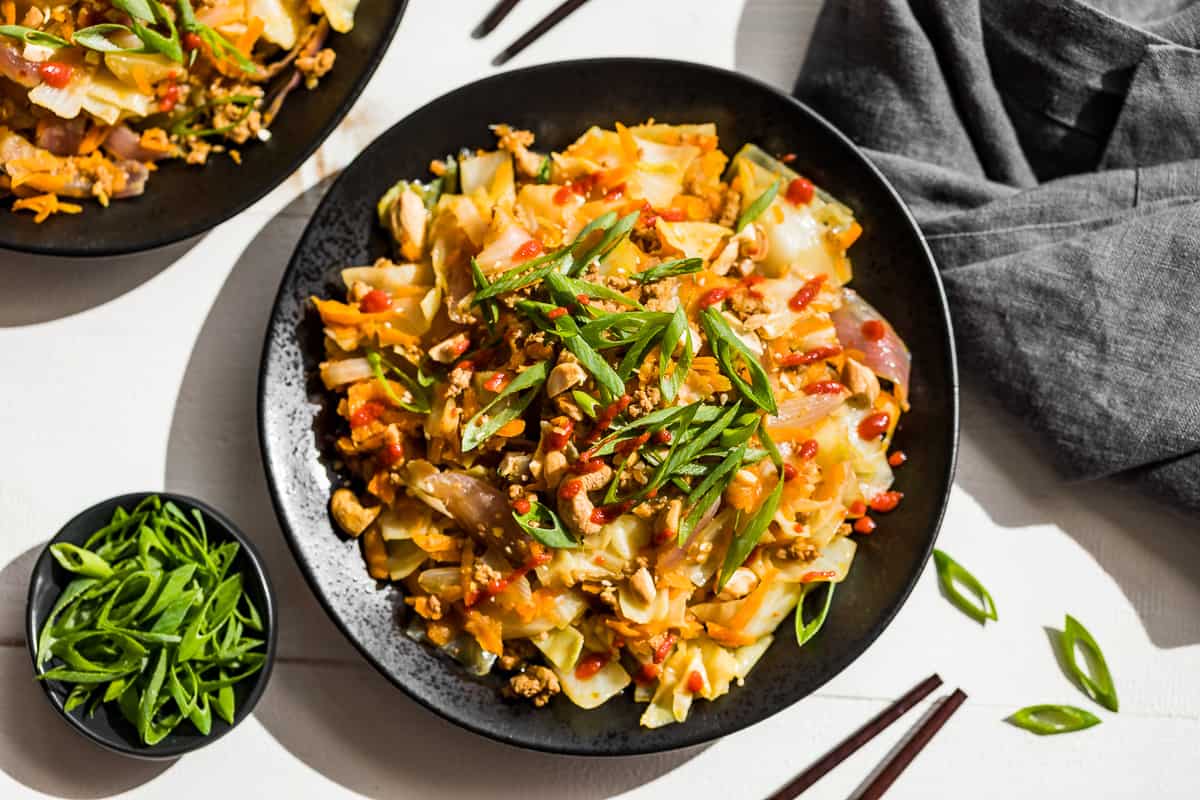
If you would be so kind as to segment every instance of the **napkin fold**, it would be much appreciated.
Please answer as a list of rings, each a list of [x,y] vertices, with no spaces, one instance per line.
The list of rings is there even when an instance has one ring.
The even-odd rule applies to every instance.
[[[826,0],[795,93],[847,133],[892,180],[919,220],[942,273],[950,300],[962,369],[977,378],[1044,439],[1065,477],[1082,480],[1113,476],[1136,481],[1182,509],[1200,510],[1200,2],[1183,0]]]

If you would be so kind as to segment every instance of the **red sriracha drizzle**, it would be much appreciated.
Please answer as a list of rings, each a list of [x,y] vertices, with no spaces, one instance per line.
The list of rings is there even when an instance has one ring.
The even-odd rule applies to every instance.
[[[866,503],[861,500],[855,500],[848,508],[849,514],[855,516],[861,516],[866,513],[867,508]]]
[[[809,439],[802,443],[799,450],[799,454],[803,459],[808,460],[815,458],[818,452],[819,446],[817,440]]]
[[[546,317],[552,321],[567,315],[569,313],[567,308],[562,307],[557,307],[546,313]]]
[[[898,449],[889,455],[888,460],[889,465],[893,467],[898,467],[907,462],[907,456],[905,452]]]
[[[182,44],[184,49],[189,51],[197,49],[201,46],[202,42],[199,36],[193,32],[189,32],[182,35]]]
[[[779,359],[780,367],[788,367],[808,365],[832,358],[842,353],[842,349],[837,346],[822,346],[802,353],[798,352],[788,353]]]
[[[403,460],[405,454],[403,446],[400,442],[393,442],[385,445],[378,454],[378,459],[383,466],[389,467]]]
[[[49,61],[38,64],[38,72],[43,82],[54,88],[61,89],[68,85],[73,75],[73,69],[70,65],[60,62]]]
[[[523,262],[533,258],[543,253],[544,249],[542,243],[536,239],[530,239],[517,248],[513,254],[512,260],[515,262]]]
[[[879,320],[868,320],[862,324],[861,331],[864,337],[869,341],[880,341],[886,334],[886,329],[883,323]]]
[[[521,497],[513,501],[512,506],[518,515],[524,515],[529,513],[531,509],[531,503],[527,498]]]
[[[861,534],[870,534],[877,528],[876,523],[870,517],[864,516],[854,522],[853,527],[854,531]]]
[[[903,493],[896,491],[887,491],[881,493],[871,500],[869,504],[870,509],[877,512],[882,513],[890,512],[896,508],[903,497]]]
[[[555,451],[562,450],[570,439],[574,429],[574,422],[568,418],[561,432],[557,429],[546,435],[544,442],[544,446],[547,451]]]
[[[511,377],[505,371],[497,371],[483,383],[483,388],[491,392],[501,392],[511,381]]]
[[[672,207],[662,210],[658,215],[667,222],[681,222],[687,220],[687,212],[682,209]]]
[[[580,660],[575,670],[575,676],[581,680],[587,680],[595,675],[609,662],[610,658],[609,654],[593,653],[586,656]]]
[[[667,445],[671,443],[673,437],[671,432],[664,428],[655,432],[653,436],[655,442],[662,445]]]
[[[857,428],[858,435],[861,439],[869,441],[878,438],[886,433],[890,423],[890,416],[884,412],[876,412],[862,419]]]
[[[824,570],[822,571],[812,571],[804,573],[801,577],[800,581],[804,583],[836,577],[836,572],[831,570]]]
[[[814,196],[815,192],[815,187],[810,181],[802,177],[798,177],[790,182],[786,191],[786,199],[791,203],[798,206],[810,203]]]
[[[377,402],[371,401],[364,404],[351,414],[350,421],[352,427],[360,427],[369,424],[377,419],[385,410],[383,405]]]
[[[379,289],[374,289],[364,295],[360,302],[360,306],[363,312],[368,313],[379,313],[392,309],[392,301],[390,296],[386,291]]]
[[[783,478],[785,482],[794,480],[799,474],[798,469],[793,465],[787,462],[783,467]]]
[[[704,686],[704,679],[698,671],[692,670],[687,677],[686,688],[693,694],[703,691]]]
[[[650,683],[657,679],[661,673],[661,669],[657,664],[651,663],[644,663],[634,677],[635,682],[642,685]]]
[[[678,637],[676,633],[669,633],[655,650],[653,660],[655,664],[659,664],[663,662],[674,645]]]
[[[699,303],[700,309],[705,309],[724,301],[730,293],[729,288],[714,288],[703,295]]]
[[[582,489],[582,484],[580,480],[576,479],[572,479],[561,483],[558,493],[560,498],[569,500],[579,494]]]
[[[819,292],[826,278],[823,274],[815,277],[806,282],[790,299],[788,303],[790,309],[796,312],[802,311],[809,305]]]
[[[807,395],[830,394],[837,394],[842,392],[844,387],[838,381],[821,381],[804,386],[803,390]]]
[[[635,503],[634,499],[620,502],[594,508],[590,516],[591,522],[600,525],[606,525],[613,521],[629,510]]]
[[[507,575],[490,581],[484,592],[491,597],[501,593],[512,583],[518,580],[532,570],[541,565],[549,562],[553,557],[544,552],[534,556],[524,565],[515,569]]]
[[[628,395],[623,395],[607,407],[601,410],[597,417],[596,422],[592,430],[585,439],[585,443],[589,444],[596,441],[612,423],[616,416],[623,412],[632,403],[632,398]]]
[[[180,98],[181,91],[179,85],[172,80],[166,85],[159,103],[159,110],[163,112],[168,112],[174,109]]]
[[[627,455],[648,442],[651,436],[650,432],[645,432],[640,435],[632,439],[621,442],[614,446],[614,451],[621,455]]]
[[[612,188],[605,194],[604,199],[607,201],[611,201],[619,199],[623,196],[626,190],[626,183],[622,182]]]

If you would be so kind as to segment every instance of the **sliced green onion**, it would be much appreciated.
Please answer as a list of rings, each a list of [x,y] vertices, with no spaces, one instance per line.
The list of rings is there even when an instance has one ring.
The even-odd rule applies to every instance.
[[[0,36],[13,38],[30,44],[56,48],[66,46],[70,43],[63,38],[35,29],[19,25],[0,25]]]
[[[703,258],[684,258],[664,262],[630,276],[632,280],[644,284],[659,281],[669,277],[674,277],[697,272],[703,269]]]
[[[641,211],[635,211],[621,218],[609,227],[600,241],[579,258],[567,274],[571,277],[575,277],[583,273],[593,261],[602,260],[617,247],[635,226],[640,216]]]
[[[549,184],[551,176],[552,161],[550,156],[546,155],[543,159],[539,168],[536,178],[538,184]]]
[[[595,399],[581,390],[572,390],[572,396],[575,402],[584,414],[593,419],[597,417],[599,402]]]
[[[701,323],[715,356],[724,373],[743,396],[762,409],[774,415],[778,410],[767,373],[747,345],[734,333],[717,308],[712,305],[701,312]],[[751,382],[747,383],[739,372],[742,367],[750,374]]]
[[[72,42],[82,47],[99,52],[136,52],[145,48],[145,44],[140,41],[136,47],[124,47],[116,44],[107,37],[113,33],[124,33],[136,36],[133,30],[127,26],[113,23],[102,23],[77,30],[72,35]]]
[[[112,567],[103,558],[88,550],[69,543],[57,543],[50,547],[51,554],[61,566],[71,572],[88,577],[103,579],[110,577],[113,573]]]
[[[556,514],[549,508],[536,501],[531,501],[530,511],[523,515],[513,512],[513,518],[524,531],[537,541],[548,547],[558,549],[565,549],[576,548],[579,544],[564,527]]]
[[[1042,704],[1025,707],[1012,714],[1008,719],[1011,724],[1039,735],[1052,735],[1079,731],[1100,724],[1101,720],[1093,714],[1085,710],[1069,705]]]
[[[829,582],[807,584],[795,610],[795,631],[798,646],[802,646],[818,634],[824,623],[830,610],[836,584]],[[820,586],[827,587],[820,609],[816,617],[807,622],[804,621],[804,607],[808,598],[815,593]]]
[[[744,441],[740,446],[732,450],[716,467],[706,471],[704,478],[689,492],[685,503],[689,508],[689,512],[680,522],[678,534],[678,543],[682,546],[688,539],[703,515],[720,497],[731,481],[733,476],[745,460],[748,445]]]
[[[941,587],[947,598],[960,610],[981,624],[985,624],[986,620],[998,620],[997,610],[989,592],[973,575],[943,551],[935,549],[933,555]],[[977,596],[978,602],[964,596],[958,589],[958,584],[962,584]]]
[[[1114,712],[1119,711],[1119,702],[1112,677],[1101,649],[1088,630],[1076,619],[1068,614],[1065,618],[1065,624],[1061,642],[1068,671],[1081,687],[1092,699]],[[1091,675],[1078,664],[1075,647],[1081,643],[1085,649],[1084,657],[1090,667]]]
[[[659,381],[662,397],[668,403],[674,402],[679,388],[686,379],[693,360],[693,345],[691,331],[683,304],[676,308],[674,314],[665,329],[660,343],[659,358]],[[673,358],[675,350],[682,344],[682,351],[673,371],[668,376],[668,368]]]
[[[431,409],[431,401],[428,395],[428,391],[415,379],[408,375],[403,370],[386,360],[378,350],[368,350],[366,356],[375,378],[391,402],[400,407],[411,412],[421,414],[428,413]],[[399,378],[413,398],[412,402],[405,401],[395,393],[386,377],[385,367]]]
[[[507,423],[520,416],[532,401],[547,378],[550,367],[549,362],[539,362],[521,373],[466,423],[462,436],[462,452],[469,452],[488,439]]]
[[[777,178],[770,187],[755,199],[739,216],[736,222],[735,231],[739,232],[756,219],[768,208],[777,196],[782,180]]]
[[[770,494],[762,505],[754,512],[740,532],[735,532],[726,555],[719,577],[718,590],[723,587],[735,570],[743,564],[773,519],[781,499],[784,482],[781,476]]]

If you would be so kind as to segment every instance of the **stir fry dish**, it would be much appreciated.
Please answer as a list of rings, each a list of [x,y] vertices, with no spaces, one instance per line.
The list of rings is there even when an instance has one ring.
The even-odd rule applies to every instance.
[[[904,454],[888,450],[907,399],[910,354],[889,323],[852,289],[848,249],[863,232],[850,210],[788,167],[796,156],[772,157],[750,144],[729,159],[713,125],[649,124],[590,129],[562,152],[537,153],[531,133],[496,124],[497,150],[463,152],[431,163],[432,180],[398,182],[378,203],[378,219],[395,240],[395,258],[341,270],[345,298],[312,298],[326,333],[320,377],[336,398],[341,430],[335,446],[351,482],[331,495],[331,515],[344,534],[359,538],[370,576],[398,584],[410,609],[407,634],[442,649],[476,674],[501,673],[507,694],[543,705],[559,693],[588,710],[633,687],[647,728],[684,721],[695,698],[716,699],[744,680],[793,609],[799,645],[816,636],[855,554],[856,541],[902,500],[890,485]]]
[[[48,5],[25,0],[0,0],[0,198],[11,195],[13,211],[31,211],[39,223],[54,213],[80,213],[83,207],[72,200],[92,198],[101,203],[141,195],[157,162],[181,158],[189,164],[204,164],[212,152],[223,152],[240,162],[240,144],[269,138],[269,128],[289,92],[302,83],[310,89],[333,67],[335,53],[323,46],[331,29],[341,33],[352,29],[357,0],[64,0]]]

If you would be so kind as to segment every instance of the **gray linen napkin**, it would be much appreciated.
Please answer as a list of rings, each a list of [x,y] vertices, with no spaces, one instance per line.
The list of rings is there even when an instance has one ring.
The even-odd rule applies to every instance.
[[[1045,439],[1066,477],[1080,480],[1111,476],[1135,480],[1183,509],[1200,510],[1200,2],[1185,0],[827,0],[795,92],[859,143],[895,184],[918,218],[946,281],[962,364]]]

